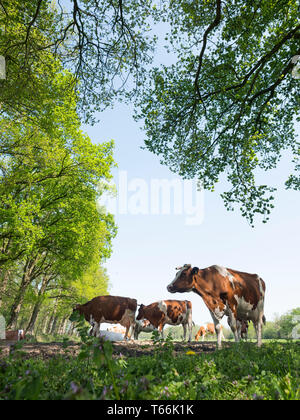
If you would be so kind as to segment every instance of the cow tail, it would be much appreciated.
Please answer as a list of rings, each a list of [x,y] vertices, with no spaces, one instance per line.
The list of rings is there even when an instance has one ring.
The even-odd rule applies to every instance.
[[[264,325],[266,325],[266,319],[264,315],[263,314],[262,320]]]

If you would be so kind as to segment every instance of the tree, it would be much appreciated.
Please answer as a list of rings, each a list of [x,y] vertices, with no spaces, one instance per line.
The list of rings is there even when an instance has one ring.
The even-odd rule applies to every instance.
[[[82,299],[71,285],[85,276],[93,269],[100,280],[97,270],[104,259],[109,257],[111,250],[111,240],[117,232],[112,215],[98,211],[97,201],[111,175],[113,143],[109,142],[96,145],[80,130],[80,120],[77,112],[78,94],[76,90],[76,78],[71,72],[64,69],[57,55],[52,54],[49,45],[52,31],[56,30],[56,12],[48,7],[46,2],[38,1],[34,9],[34,3],[10,2],[9,9],[3,0],[0,4],[1,35],[0,48],[7,61],[7,80],[1,81],[0,100],[0,202],[0,285],[1,297],[0,302],[10,326],[15,326],[20,322],[32,333],[43,304],[49,299],[61,299],[66,290],[73,294],[73,299]],[[55,305],[55,309],[65,316],[67,303]],[[105,281],[102,285],[103,295],[107,291]],[[53,292],[57,293],[58,298],[53,297]]]
[[[166,3],[161,15],[170,25],[171,29],[168,35],[169,45],[176,57],[177,63],[168,66],[164,65],[150,71],[148,84],[138,104],[141,108],[138,118],[144,119],[146,135],[145,145],[147,149],[161,157],[162,163],[168,165],[171,170],[186,178],[198,177],[205,189],[212,190],[225,173],[232,189],[221,194],[228,210],[239,204],[242,213],[252,225],[255,213],[262,214],[264,222],[268,220],[275,188],[265,185],[256,185],[255,176],[257,169],[267,170],[275,168],[284,150],[289,150],[296,165],[295,170],[299,170],[299,145],[296,141],[295,120],[299,121],[299,81],[292,77],[293,57],[300,55],[299,41],[300,37],[299,10],[298,1],[253,0],[248,2],[240,0],[179,1],[173,0],[170,9]],[[286,180],[286,187],[300,189],[300,182],[295,172]]]
[[[34,280],[43,276],[42,289],[46,288],[51,278],[59,275],[65,278],[73,278],[80,277],[90,265],[92,260],[96,259],[98,263],[110,255],[110,240],[115,234],[115,228],[112,216],[98,213],[96,202],[98,195],[98,182],[104,178],[110,179],[110,167],[113,162],[111,157],[112,145],[108,143],[99,146],[93,145],[87,137],[78,132],[74,132],[72,144],[58,146],[58,139],[54,148],[48,144],[48,148],[42,149],[39,142],[34,144],[40,146],[38,154],[34,146],[33,153],[26,157],[22,156],[22,164],[18,163],[18,155],[9,161],[12,167],[19,167],[28,171],[28,176],[18,178],[18,171],[12,171],[13,177],[9,182],[8,177],[3,177],[2,182],[5,186],[10,185],[11,189],[3,188],[2,195],[4,201],[11,192],[11,205],[7,205],[2,214],[1,224],[8,227],[7,235],[14,251],[13,243],[17,242],[19,250],[22,243],[26,242],[27,235],[30,239],[30,246],[22,250],[22,259],[19,251],[15,256],[20,261],[24,260],[23,270],[19,287],[12,304],[8,322],[9,326],[15,324],[27,289]],[[19,208],[26,208],[26,233],[22,236],[19,230],[15,229],[10,222],[11,218],[16,221],[16,228],[20,226],[19,217]],[[2,255],[4,262],[12,258],[9,252]],[[19,192],[20,181],[22,186]]]
[[[31,108],[29,91],[34,88],[32,77],[36,71],[36,64],[41,63],[47,54],[51,54],[62,63],[63,67],[70,70],[73,74],[72,87],[76,89],[79,95],[78,109],[85,122],[93,120],[93,112],[109,106],[115,98],[125,94],[125,85],[130,85],[133,94],[143,82],[145,72],[141,70],[151,61],[151,53],[153,49],[154,38],[150,36],[150,26],[151,18],[157,16],[158,12],[150,0],[135,1],[109,0],[72,0],[68,2],[61,0],[54,2],[47,0],[34,0],[27,2],[20,0],[1,0],[0,5],[0,53],[6,58],[10,83],[9,98],[14,101],[20,94],[23,100],[17,101],[19,105]],[[14,79],[10,74],[12,69],[21,71],[14,71]],[[128,79],[132,84],[127,84]],[[12,94],[17,91],[17,96]],[[127,91],[126,95],[132,95]]]
[[[282,338],[293,338],[292,333],[295,327],[300,324],[299,319],[300,321],[300,308],[295,308],[295,309],[288,311],[286,314],[282,315],[278,321],[279,331],[279,336]],[[297,335],[299,336],[299,329],[298,327]]]

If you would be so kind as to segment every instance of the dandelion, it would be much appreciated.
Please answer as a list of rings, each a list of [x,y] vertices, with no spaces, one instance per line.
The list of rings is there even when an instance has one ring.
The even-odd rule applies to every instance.
[[[195,352],[190,350],[191,351],[187,351],[186,354],[189,355],[196,355],[196,353]]]

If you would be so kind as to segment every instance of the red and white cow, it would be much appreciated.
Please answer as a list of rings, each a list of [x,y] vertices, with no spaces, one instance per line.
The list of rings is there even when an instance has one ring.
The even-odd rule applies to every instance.
[[[208,323],[200,327],[195,337],[195,340],[198,341],[200,337],[202,337],[202,341],[204,341],[204,339],[207,334],[213,335],[217,332],[215,332],[215,328],[213,323]],[[221,325],[221,333],[223,340],[224,338],[224,336],[222,331],[223,329]]]
[[[24,330],[18,330],[10,331],[6,330],[5,334],[7,342],[8,341],[20,341],[25,339],[25,334]]]
[[[134,339],[137,340],[140,333],[143,332],[149,333],[154,331],[156,330],[157,332],[157,328],[153,325],[151,323],[148,319],[142,319],[140,320],[136,320],[134,328]]]
[[[155,302],[147,306],[141,304],[139,310],[137,320],[147,319],[155,328],[157,328],[163,339],[163,329],[166,324],[173,325],[173,326],[182,324],[184,331],[184,335],[183,339],[186,340],[186,330],[188,326],[189,332],[189,342],[191,342],[193,321],[192,320],[192,303],[189,301],[167,300],[163,300],[161,301]]]
[[[230,269],[215,265],[202,269],[196,267],[192,268],[191,264],[187,264],[179,268],[174,280],[167,286],[167,290],[171,293],[195,292],[201,297],[211,313],[217,335],[217,339],[218,347],[221,348],[221,320],[224,315],[228,316],[233,333],[236,341],[240,340],[237,328],[238,320],[252,321],[255,327],[257,335],[257,344],[261,347],[262,339],[262,325],[264,321],[264,309],[265,285],[264,281],[256,274],[250,274]]]
[[[86,321],[90,323],[92,327],[89,335],[100,336],[100,327],[102,323],[120,324],[126,328],[124,339],[128,338],[129,329],[134,327],[135,319],[135,314],[137,307],[137,300],[125,297],[111,296],[99,296],[82,305],[78,305],[73,309],[84,316]]]

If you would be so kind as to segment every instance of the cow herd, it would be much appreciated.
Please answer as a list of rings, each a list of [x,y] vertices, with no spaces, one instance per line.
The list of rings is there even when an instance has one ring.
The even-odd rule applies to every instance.
[[[228,323],[234,335],[236,342],[247,336],[248,322],[252,320],[257,336],[257,343],[260,347],[262,340],[262,324],[265,323],[264,311],[265,283],[258,275],[246,273],[215,265],[202,269],[187,264],[178,268],[174,279],[167,287],[168,293],[179,293],[194,292],[202,298],[212,317],[213,323],[200,328],[195,339],[204,338],[207,333],[216,333],[218,346],[220,349],[223,336],[221,321],[223,317],[227,316]],[[99,336],[101,323],[118,323],[126,328],[124,339],[128,339],[129,333],[137,340],[140,332],[149,332],[157,330],[163,338],[164,325],[182,325],[184,332],[184,340],[188,329],[189,342],[192,338],[192,305],[190,301],[170,300],[162,300],[146,306],[142,304],[138,305],[136,299],[114,296],[99,296],[82,305],[77,305],[73,310],[82,314],[91,326],[90,335]]]

